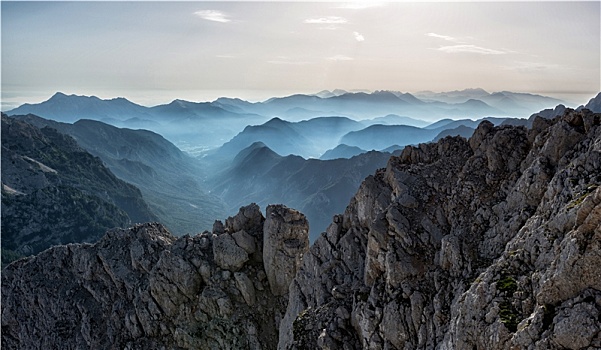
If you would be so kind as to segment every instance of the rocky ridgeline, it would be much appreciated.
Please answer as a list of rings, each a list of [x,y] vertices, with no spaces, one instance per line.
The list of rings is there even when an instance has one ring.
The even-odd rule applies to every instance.
[[[228,218],[225,223],[216,222],[212,233],[207,232],[194,236],[173,237],[160,223],[139,225],[127,230],[121,229],[110,231],[96,244],[73,244],[51,248],[34,257],[23,259],[7,267],[2,274],[2,349],[9,349],[267,349],[276,349],[279,323],[286,309],[287,293],[282,293],[282,283],[288,285],[294,276],[300,257],[309,249],[308,224],[303,214],[282,206],[269,206],[265,219],[256,204],[241,208],[236,216]],[[264,268],[264,261],[270,261],[268,268]]]
[[[160,226],[152,224],[111,232],[95,245],[71,245],[54,248],[7,267],[2,277],[2,346],[7,348],[54,347],[77,348],[269,348],[291,349],[574,349],[601,348],[601,113],[567,110],[563,116],[550,120],[535,117],[531,129],[481,123],[470,140],[451,136],[434,143],[406,148],[399,157],[392,157],[387,166],[365,180],[349,205],[307,251],[307,224],[302,214],[280,206],[269,206],[264,220],[257,206],[243,207],[238,215],[214,226],[213,233],[175,239]]]
[[[532,129],[508,126],[495,127],[489,122],[481,123],[470,140],[448,137],[437,143],[406,148],[399,157],[392,157],[387,166],[365,180],[343,215],[337,216],[324,234],[312,246],[291,286],[287,312],[280,328],[279,348],[310,349],[547,349],[601,347],[601,187],[601,114],[571,111],[553,120],[535,119]]]

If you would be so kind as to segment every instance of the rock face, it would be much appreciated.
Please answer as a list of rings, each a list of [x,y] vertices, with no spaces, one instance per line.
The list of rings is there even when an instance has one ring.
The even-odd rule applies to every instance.
[[[285,228],[286,239],[307,242],[308,230],[297,211],[280,206],[268,208],[268,212],[278,212],[280,217],[270,216],[269,235],[263,233],[265,219],[256,205],[241,208],[239,214],[215,225],[216,232],[175,238],[161,224],[146,224],[110,231],[96,244],[74,244],[51,248],[36,256],[20,260],[8,266],[2,273],[2,349],[52,348],[106,349],[273,349],[277,346],[278,328],[287,303],[287,294],[273,295],[263,264],[263,238],[279,237],[274,228]],[[299,248],[287,263],[284,256],[278,255],[281,265],[294,269],[304,251]]]
[[[552,120],[535,119],[532,128],[505,126],[495,127],[489,122],[481,123],[469,141],[462,138],[446,138],[436,143],[406,148],[400,156],[391,158],[386,168],[366,179],[343,215],[338,216],[311,248],[291,285],[287,312],[280,327],[279,349],[562,349],[601,348],[601,187],[601,115],[585,110],[568,112]]]
[[[303,214],[297,211],[291,210],[281,205],[267,207],[266,218],[264,226],[264,232],[266,236],[263,242],[263,251],[266,274],[271,287],[271,290],[274,295],[282,295],[287,294],[289,285],[296,273],[297,268],[300,264],[303,255],[309,248],[309,226],[307,220]]]

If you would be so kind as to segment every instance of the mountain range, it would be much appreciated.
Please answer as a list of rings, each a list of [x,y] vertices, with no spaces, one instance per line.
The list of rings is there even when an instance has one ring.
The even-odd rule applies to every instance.
[[[8,117],[2,114],[2,245],[3,255],[9,251],[22,255],[35,254],[54,245],[76,242],[95,242],[106,230],[116,227],[125,227],[137,223],[158,220],[144,200],[139,189],[119,179],[98,159],[81,148],[74,139],[51,128],[38,128],[30,124]]]
[[[310,239],[315,239],[326,227],[333,215],[342,211],[363,179],[377,169],[384,166],[391,153],[371,151],[346,159],[323,160],[307,159],[294,155],[281,156],[261,142],[255,142],[238,153],[229,166],[209,178],[209,185],[212,189],[212,193],[219,196],[229,206],[230,212],[235,212],[246,203],[254,202],[262,206],[272,203],[280,203],[303,210],[310,224]]]
[[[203,184],[206,174],[201,164],[194,158],[180,150],[160,135],[150,131],[119,128],[101,122],[90,120],[80,120],[72,124],[53,121],[31,115],[15,116],[18,120],[24,121],[41,128],[50,127],[74,138],[81,147],[97,157],[119,178],[138,187],[146,199],[150,207],[160,221],[176,234],[193,233],[200,229],[212,227],[214,216],[225,214],[224,206],[220,199],[210,194]]]
[[[421,127],[428,123],[418,119],[432,121],[442,118],[478,118],[495,116],[506,117],[527,117],[533,113],[564,102],[544,96],[503,91],[490,94],[480,89],[449,93],[423,93],[415,95],[393,91],[357,92],[338,91],[329,93],[323,92],[317,95],[298,94],[254,103],[235,98],[219,98],[214,101],[198,103],[175,99],[172,103],[149,107],[142,106],[121,98],[103,100],[93,96],[67,95],[59,92],[46,101],[36,104],[25,104],[6,112],[9,116],[32,114],[62,122],[74,122],[80,119],[90,119],[104,122],[118,127],[139,128],[155,131],[186,151],[199,153],[207,149],[217,147],[228,141],[247,126],[263,123],[275,117],[290,121],[297,121],[326,116],[341,116],[359,120],[370,119],[375,123],[385,124],[390,123],[390,115],[397,119],[394,123]]]

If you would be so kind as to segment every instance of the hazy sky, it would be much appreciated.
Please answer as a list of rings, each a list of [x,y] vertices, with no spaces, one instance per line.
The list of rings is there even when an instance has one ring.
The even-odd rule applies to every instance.
[[[580,104],[600,91],[600,2],[463,2],[451,3],[429,2],[316,2],[11,2],[1,1],[2,94],[3,110],[14,103],[37,102],[48,98],[56,91],[109,98],[123,96],[145,105],[165,103],[177,98],[195,101],[212,100],[221,95],[256,100],[299,92],[312,93],[325,89],[382,89],[409,92],[424,90],[442,91],[478,87],[491,91],[509,90],[572,97]]]

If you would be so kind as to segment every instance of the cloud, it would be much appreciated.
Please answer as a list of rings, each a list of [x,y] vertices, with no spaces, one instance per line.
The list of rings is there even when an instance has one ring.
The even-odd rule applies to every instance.
[[[304,23],[313,24],[343,24],[348,22],[345,18],[336,16],[325,16],[327,17],[314,18],[310,18],[305,20]]]
[[[202,11],[198,11],[194,12],[194,14],[205,20],[213,21],[223,23],[231,22],[231,20],[227,18],[228,16],[224,13],[219,11],[213,10],[200,10]]]
[[[353,34],[355,38],[358,42],[361,42],[365,40],[364,36],[357,32],[353,32]]]
[[[348,61],[355,60],[351,57],[350,57],[342,55],[336,55],[334,56],[329,57],[326,59],[333,61]]]
[[[452,41],[455,42],[459,41],[459,40],[453,37],[445,35],[442,35],[434,33],[429,33],[425,34],[425,35],[436,38],[441,39],[448,41]]]
[[[487,55],[494,55],[505,54],[508,52],[485,48],[474,45],[463,44],[461,45],[443,46],[437,49],[437,50],[448,53],[473,53]]]

